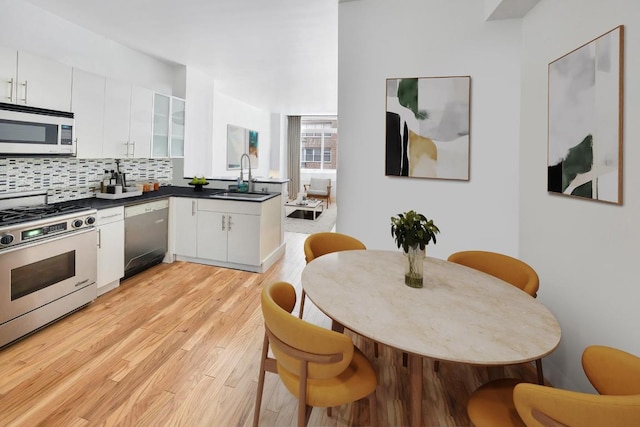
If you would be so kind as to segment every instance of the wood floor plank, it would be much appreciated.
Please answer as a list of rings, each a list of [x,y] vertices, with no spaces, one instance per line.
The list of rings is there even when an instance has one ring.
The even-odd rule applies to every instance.
[[[282,280],[290,282],[301,292],[300,276],[305,265],[302,247],[307,235],[286,232],[287,252],[268,272],[261,274],[182,262],[158,265],[121,283],[120,287],[100,297],[87,307],[0,351],[0,426],[14,426],[248,426],[252,424],[261,349],[264,331],[259,294],[265,284]],[[489,378],[486,368],[442,362],[438,373],[434,372],[432,361],[424,359],[423,418],[428,426],[448,426],[467,425],[466,404],[469,394]],[[408,372],[402,365],[402,353],[385,346],[380,347],[380,357],[374,359],[372,342],[347,331],[357,346],[369,357],[377,372],[379,383],[377,393],[378,425],[407,426]],[[281,383],[277,374],[266,373],[260,418],[262,426],[296,426],[297,402]],[[309,426],[369,425],[368,401],[335,407],[330,418],[322,407],[313,410]],[[329,328],[331,321],[307,299],[304,320]],[[536,382],[535,368],[529,364],[505,368],[506,375]]]

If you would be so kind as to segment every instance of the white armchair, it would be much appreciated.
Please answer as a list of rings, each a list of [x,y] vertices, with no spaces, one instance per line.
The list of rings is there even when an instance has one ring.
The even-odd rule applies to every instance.
[[[317,199],[326,199],[327,207],[330,205],[331,195],[331,179],[327,178],[328,179],[313,178],[313,176],[310,180],[310,184],[305,184],[304,187],[307,197]]]

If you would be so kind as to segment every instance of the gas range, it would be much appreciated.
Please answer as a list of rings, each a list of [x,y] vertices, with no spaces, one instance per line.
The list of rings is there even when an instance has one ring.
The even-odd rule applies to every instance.
[[[96,298],[97,250],[96,210],[78,205],[46,205],[46,194],[0,195],[0,348],[86,305]]]
[[[96,210],[88,207],[76,205],[49,205],[43,204],[11,206],[7,203],[0,202],[0,250],[60,234],[95,226],[96,218],[95,219]],[[25,202],[36,200],[29,198],[20,201]]]

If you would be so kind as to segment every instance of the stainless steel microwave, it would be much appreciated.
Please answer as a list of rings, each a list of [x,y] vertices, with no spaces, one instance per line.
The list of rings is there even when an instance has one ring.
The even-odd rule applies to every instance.
[[[4,103],[0,103],[0,154],[13,155],[64,155],[73,156],[76,152],[74,136],[74,113]]]

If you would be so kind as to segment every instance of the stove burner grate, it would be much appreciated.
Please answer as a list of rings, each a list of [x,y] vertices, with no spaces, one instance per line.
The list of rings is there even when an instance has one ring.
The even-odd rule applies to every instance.
[[[51,205],[37,205],[33,206],[24,206],[5,209],[0,210],[0,227],[36,220],[52,217],[68,213],[78,212],[91,209],[87,207],[72,205],[57,206]]]

